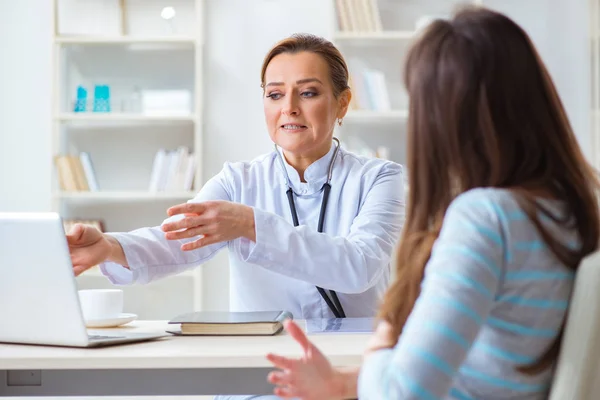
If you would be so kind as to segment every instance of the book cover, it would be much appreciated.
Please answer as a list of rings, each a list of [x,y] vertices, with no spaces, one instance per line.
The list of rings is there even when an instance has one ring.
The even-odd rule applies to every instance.
[[[279,333],[283,328],[283,321],[286,319],[292,319],[292,314],[286,311],[263,311],[259,312],[196,312],[181,314],[172,319],[168,324],[180,324],[180,329],[169,330],[168,332],[179,335],[273,335]]]

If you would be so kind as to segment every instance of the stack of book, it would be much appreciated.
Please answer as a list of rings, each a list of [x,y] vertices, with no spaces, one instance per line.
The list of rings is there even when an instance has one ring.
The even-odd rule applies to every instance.
[[[170,150],[161,149],[156,153],[153,164],[149,186],[149,192],[155,192],[189,191],[192,190],[196,167],[196,161],[193,153],[190,153],[189,149],[183,145],[174,150]]]
[[[59,155],[55,156],[54,161],[57,171],[60,189],[63,191],[99,191],[98,185],[92,163],[88,153],[82,151],[79,156],[67,155]]]
[[[349,83],[353,94],[350,108],[352,109],[378,111],[389,111],[392,109],[386,81],[385,75],[382,71],[368,67],[356,60],[349,60],[350,76]]]
[[[378,32],[382,31],[382,24],[379,9],[377,4],[377,0],[336,0],[336,12],[338,24],[338,29],[343,32]]]

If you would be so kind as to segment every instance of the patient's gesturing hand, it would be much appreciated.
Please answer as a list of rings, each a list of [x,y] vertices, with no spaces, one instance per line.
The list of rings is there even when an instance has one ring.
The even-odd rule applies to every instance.
[[[92,226],[80,224],[75,224],[67,235],[67,240],[75,276],[79,275],[86,270],[98,264],[107,260],[111,252],[111,245],[102,232]]]
[[[376,329],[374,333],[371,337],[367,345],[367,347],[364,353],[364,358],[366,358],[378,350],[387,349],[393,348],[396,344],[398,340],[398,336],[394,332],[392,325],[386,320],[381,320],[378,324]]]
[[[333,368],[327,358],[308,339],[302,330],[293,322],[289,320],[284,323],[286,332],[302,346],[304,354],[299,360],[271,354],[266,355],[268,360],[282,371],[271,372],[268,377],[268,381],[276,386],[273,394],[285,398],[298,398],[304,400],[320,400],[341,398],[337,394],[338,371]]]
[[[240,237],[245,237],[253,241],[256,240],[254,221],[254,210],[248,206],[228,201],[207,201],[199,203],[185,203],[168,208],[167,213],[171,217],[179,214],[180,219],[168,220],[162,224],[162,230],[166,232],[165,237],[169,240],[177,240],[191,238],[196,239],[180,246],[182,250],[188,251],[212,244],[236,239]]]

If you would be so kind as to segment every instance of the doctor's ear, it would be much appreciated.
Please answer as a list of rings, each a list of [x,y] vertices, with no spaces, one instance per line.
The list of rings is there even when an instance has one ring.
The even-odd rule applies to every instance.
[[[338,119],[342,118],[346,115],[352,96],[351,90],[348,88],[341,93],[340,94],[338,98],[338,102],[339,110],[337,116]]]

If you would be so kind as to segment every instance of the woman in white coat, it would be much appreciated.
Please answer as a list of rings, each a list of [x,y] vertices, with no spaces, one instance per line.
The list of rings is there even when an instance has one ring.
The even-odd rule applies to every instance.
[[[290,37],[278,43],[266,56],[261,73],[265,117],[270,137],[277,147],[274,151],[248,162],[226,163],[222,171],[206,183],[191,201],[168,209],[169,218],[159,227],[142,228],[131,232],[103,234],[91,226],[78,225],[67,235],[75,272],[79,274],[94,265],[101,264],[101,271],[114,284],[146,283],[196,267],[213,257],[218,250],[227,247],[230,258],[230,311],[288,310],[295,318],[364,317],[374,316],[379,302],[388,284],[390,259],[404,220],[404,201],[402,169],[400,165],[384,160],[361,157],[344,150],[333,136],[335,123],[341,124],[351,99],[347,66],[340,52],[329,42],[319,37],[303,34]]]

